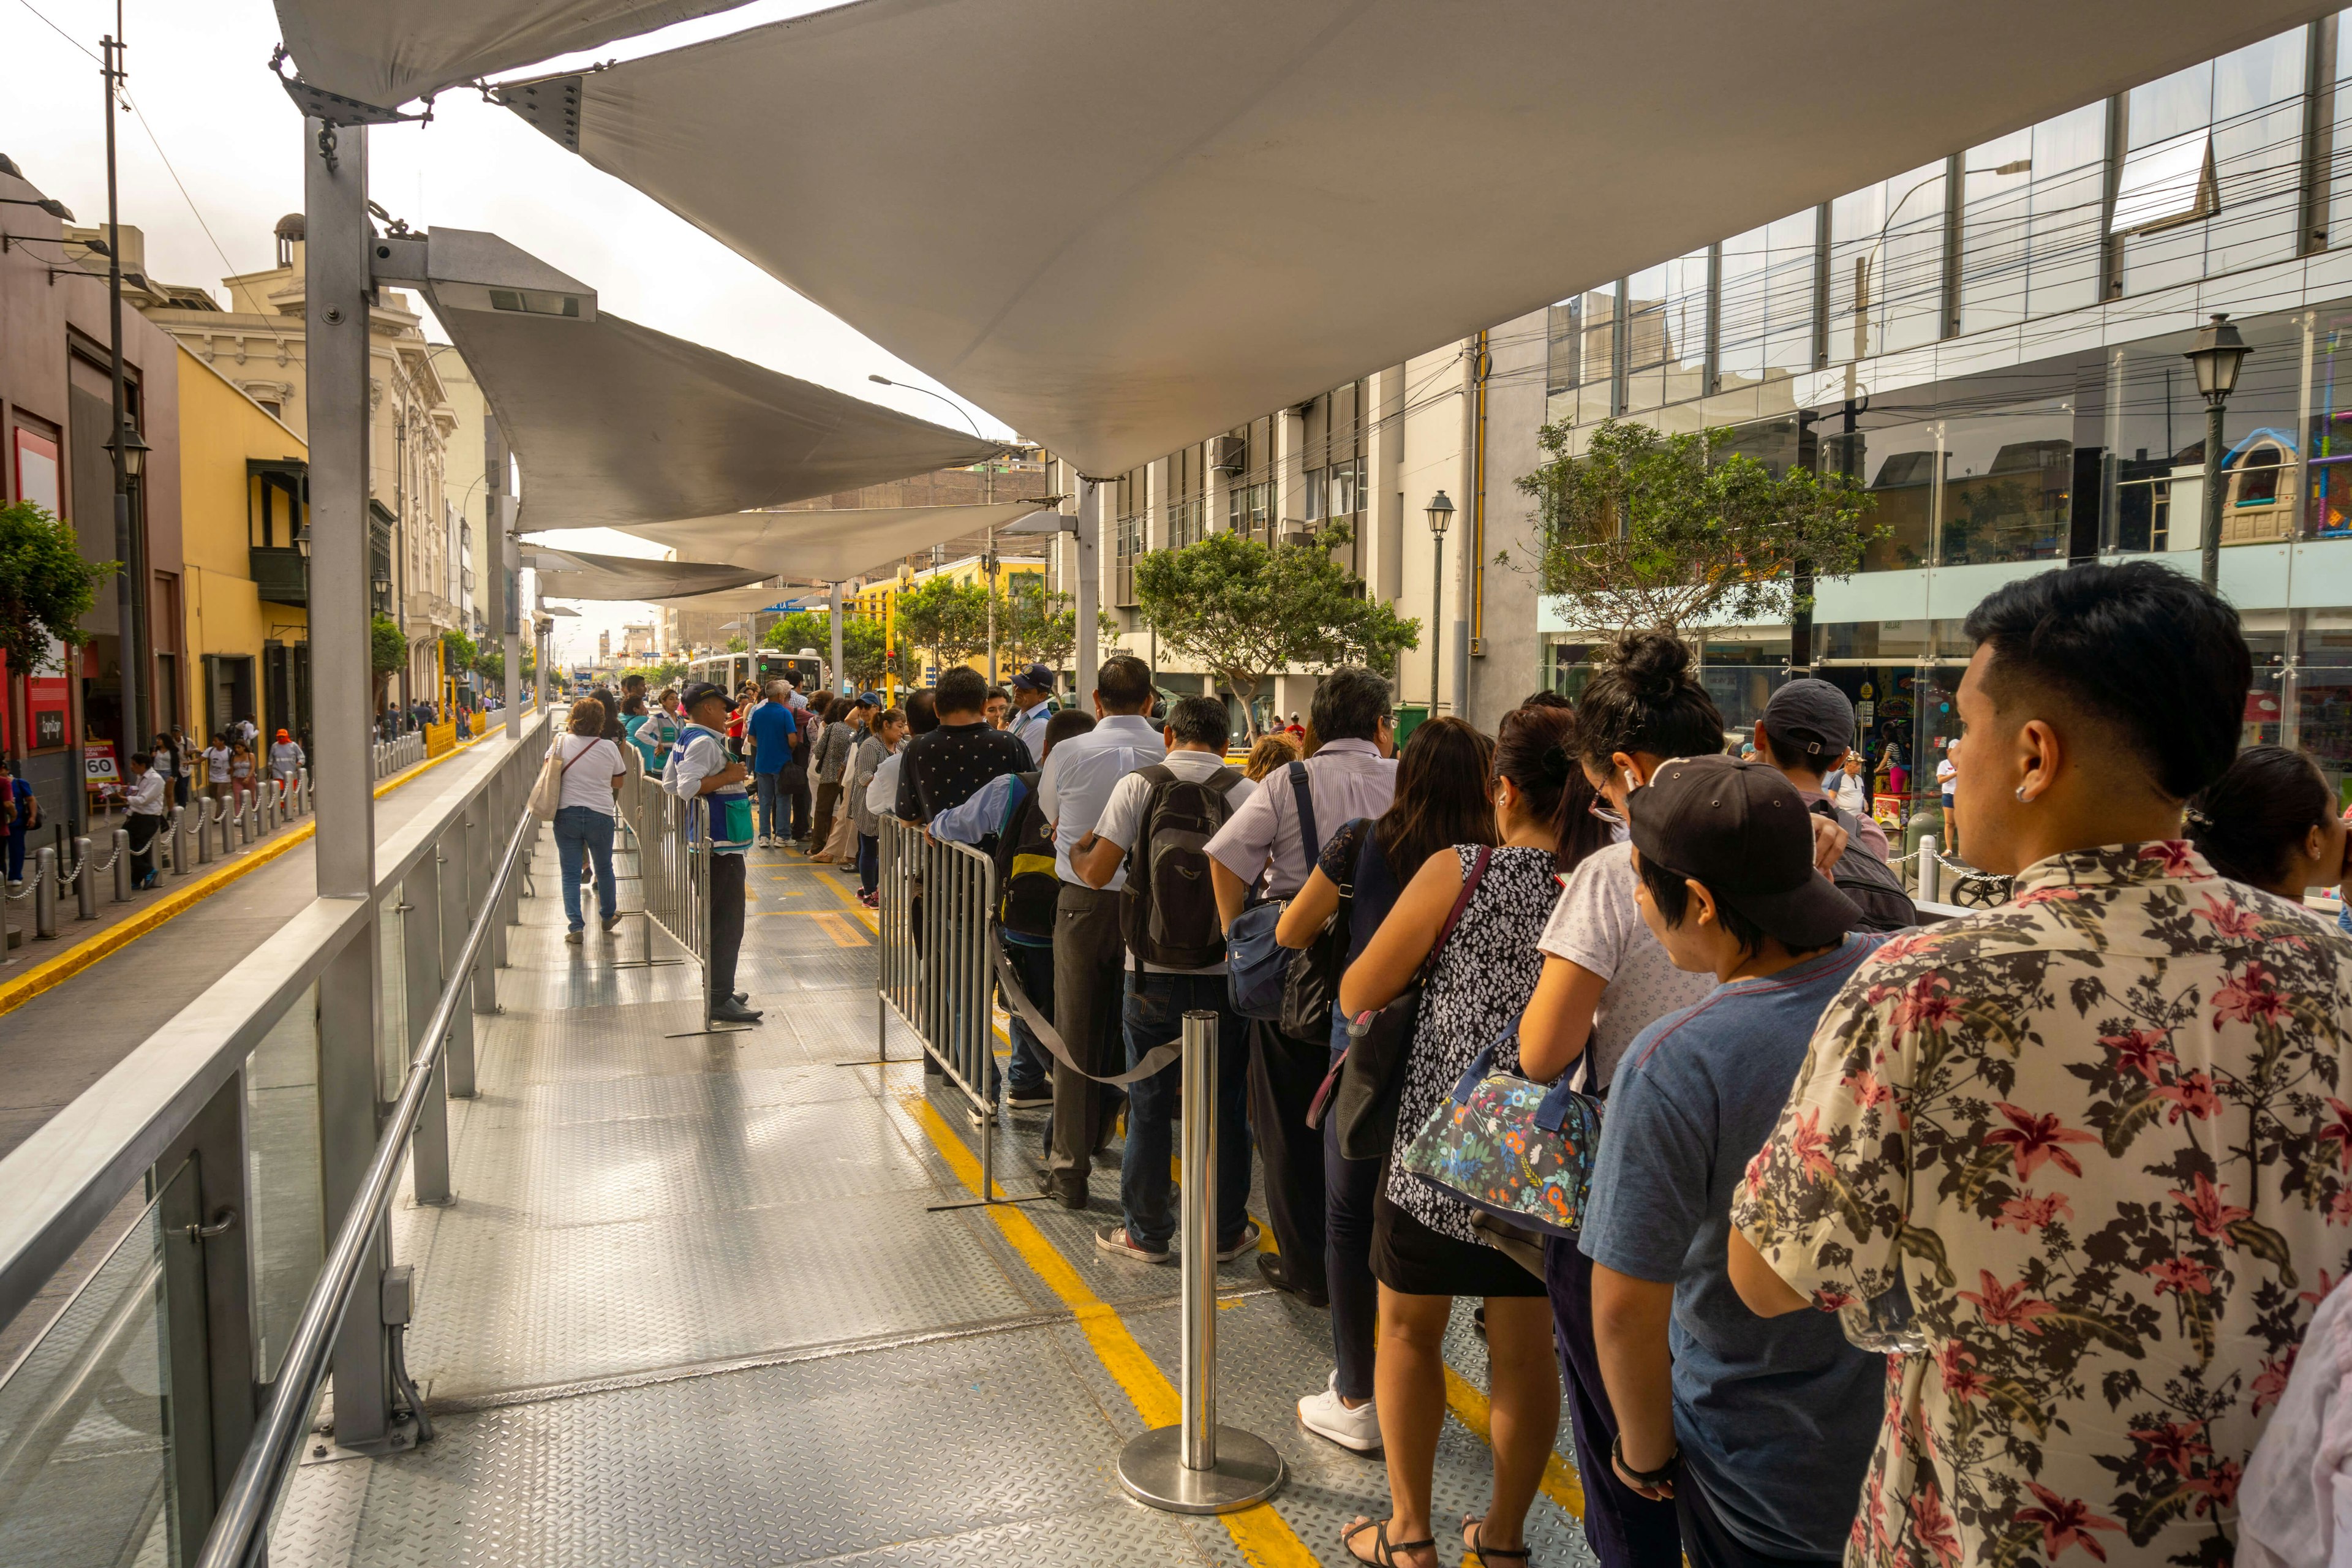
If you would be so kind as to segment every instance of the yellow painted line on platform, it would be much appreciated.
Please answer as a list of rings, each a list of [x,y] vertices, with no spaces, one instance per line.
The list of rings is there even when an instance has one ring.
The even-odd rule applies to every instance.
[[[310,839],[315,832],[314,817],[299,827],[247,850],[240,857],[170,891],[140,911],[100,931],[0,985],[0,1015],[4,1015],[127,946],[231,884]],[[467,749],[460,747],[418,763],[376,786],[372,793],[378,799]]]
[[[813,912],[812,916],[832,937],[838,948],[861,948],[872,945],[865,933],[841,912],[827,910]]]
[[[878,935],[878,920],[875,911],[864,905],[834,871],[813,868],[819,880],[833,890],[853,915],[867,926],[869,931]]]
[[[1100,1360],[1127,1394],[1149,1428],[1175,1425],[1181,1418],[1181,1397],[1171,1382],[1141,1349],[1115,1309],[1102,1301],[1028,1216],[1017,1207],[991,1207],[984,1210],[1013,1249],[1069,1310]],[[1310,1568],[1319,1561],[1270,1504],[1262,1504],[1218,1517],[1247,1563],[1264,1568]],[[919,1089],[898,1090],[898,1100],[968,1190],[980,1192],[982,1178],[977,1159]]]
[[[1491,1448],[1492,1443],[1489,1398],[1448,1366],[1444,1369],[1447,1405],[1460,1423]],[[1556,1451],[1548,1455],[1539,1490],[1574,1518],[1582,1519],[1585,1502],[1577,1471]]]

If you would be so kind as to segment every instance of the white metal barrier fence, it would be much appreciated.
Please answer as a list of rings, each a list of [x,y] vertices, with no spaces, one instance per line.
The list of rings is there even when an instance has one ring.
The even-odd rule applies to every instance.
[[[640,889],[639,908],[623,912],[640,916],[644,944],[640,957],[615,959],[613,967],[648,967],[681,963],[685,959],[655,955],[653,930],[657,926],[706,968],[708,960],[707,866],[695,856],[688,830],[688,805],[666,791],[657,776],[646,774],[635,762],[618,794],[620,842],[615,854],[631,856],[636,868],[633,877],[622,878],[616,866],[616,879],[632,881]]]

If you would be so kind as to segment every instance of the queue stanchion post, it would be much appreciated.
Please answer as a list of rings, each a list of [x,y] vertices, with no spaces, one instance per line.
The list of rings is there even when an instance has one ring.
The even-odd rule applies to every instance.
[[[52,846],[42,846],[36,852],[34,881],[35,930],[37,939],[56,940],[59,934],[59,905],[61,890],[59,886],[57,849]]]
[[[73,879],[75,885],[78,918],[84,920],[98,919],[96,891],[92,874],[91,840],[87,837],[78,837],[72,840],[77,864]]]
[[[112,834],[112,853],[110,863],[113,872],[113,886],[112,901],[119,903],[130,902],[132,895],[132,866],[127,828],[116,828]],[[154,839],[151,838],[149,854],[152,857]]]
[[[1193,1009],[1183,1016],[1181,1060],[1182,1153],[1180,1234],[1183,1314],[1180,1424],[1146,1432],[1128,1443],[1118,1463],[1120,1484],[1137,1500],[1163,1510],[1194,1514],[1224,1513],[1262,1501],[1276,1493],[1285,1479],[1285,1461],[1262,1437],[1216,1422],[1216,1235],[1218,1022],[1214,1012]]]

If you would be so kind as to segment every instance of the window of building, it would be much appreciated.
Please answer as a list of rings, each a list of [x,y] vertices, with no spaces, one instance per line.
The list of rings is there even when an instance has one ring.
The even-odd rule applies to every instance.
[[[1959,331],[1972,333],[2087,306],[2098,300],[2104,228],[2106,105],[2099,102],[1972,149],[1964,156]]]
[[[2164,288],[2294,256],[2303,137],[2305,32],[2300,28],[2132,89],[2126,100],[2126,146],[2111,232],[2122,237],[2122,281],[2132,293]]]
[[[1551,307],[1548,318],[1547,385],[1549,395],[1563,398],[1560,405],[1549,409],[1551,417],[1560,422],[1594,423],[1617,413],[1615,377],[1616,290],[1612,288],[1582,293]]]
[[[1227,526],[1231,531],[1264,541],[1270,539],[1274,486],[1270,481],[1253,484],[1236,484],[1227,487]]]
[[[1813,368],[1816,214],[1811,208],[1726,240],[1720,247],[1720,278],[1717,318],[1718,389],[1727,390],[1790,376]]]
[[[1709,312],[1709,251],[1702,249],[1633,274],[1624,287],[1627,373],[1623,410],[1639,413],[1706,394],[1706,361]]]
[[[1830,207],[1828,359],[1837,364],[1932,342],[1941,335],[1945,256],[1947,165],[1940,160],[1832,201]]]

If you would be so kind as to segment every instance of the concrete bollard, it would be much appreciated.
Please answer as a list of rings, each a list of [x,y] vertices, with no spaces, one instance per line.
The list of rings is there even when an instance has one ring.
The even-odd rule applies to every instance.
[[[95,920],[98,916],[97,899],[91,856],[91,840],[87,837],[79,837],[72,841],[78,863],[74,878],[78,919]]]
[[[37,853],[34,893],[36,934],[39,939],[57,940],[58,933],[60,889],[58,880],[57,851],[54,847],[41,847]]]
[[[1916,898],[1917,901],[1928,902],[1940,901],[1938,849],[1936,834],[1922,835],[1917,849]]]
[[[132,890],[132,861],[128,829],[119,828],[113,831],[113,901],[120,903],[131,901]],[[151,839],[151,854],[154,853],[155,840]]]
[[[169,858],[171,868],[175,878],[184,876],[187,870],[184,833],[184,824],[188,809],[183,806],[174,806],[170,817],[167,831],[170,849]]]

